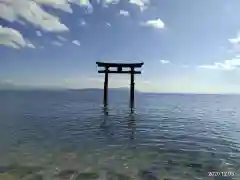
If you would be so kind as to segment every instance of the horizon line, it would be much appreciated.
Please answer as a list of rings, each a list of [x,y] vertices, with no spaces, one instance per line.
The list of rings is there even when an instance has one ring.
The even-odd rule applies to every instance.
[[[30,88],[0,88],[0,91],[70,91],[87,90],[99,90],[103,91],[105,89],[101,88],[65,88],[47,87],[32,87]],[[170,91],[169,92],[165,91],[158,91],[160,92],[152,91],[142,91],[137,89],[135,90],[137,93],[150,94],[176,94],[201,95],[240,95],[240,92],[219,92],[176,92],[178,91],[174,92]],[[109,88],[109,90],[114,90],[127,89],[131,90],[130,89],[129,87],[115,87],[117,88],[112,87],[114,88]]]

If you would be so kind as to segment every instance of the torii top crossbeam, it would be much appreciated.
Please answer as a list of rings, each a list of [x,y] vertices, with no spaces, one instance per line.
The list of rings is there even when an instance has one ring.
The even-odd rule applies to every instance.
[[[141,74],[141,71],[135,71],[135,68],[141,68],[144,63],[107,63],[101,62],[97,62],[95,63],[99,66],[97,67],[105,67],[105,70],[100,70],[97,72],[102,73],[109,73],[126,74]],[[116,67],[118,69],[114,70],[109,70],[111,69],[108,69],[112,67]],[[130,70],[124,70],[121,68],[130,68]]]
[[[96,64],[100,67],[127,67],[131,68],[132,67],[136,68],[140,68],[142,67],[144,63],[108,63],[100,62],[96,62]]]

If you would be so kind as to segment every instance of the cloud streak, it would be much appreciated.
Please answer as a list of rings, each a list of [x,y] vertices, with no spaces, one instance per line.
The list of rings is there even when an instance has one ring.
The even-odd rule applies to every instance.
[[[60,42],[58,41],[52,41],[52,43],[51,41],[52,45],[60,47],[64,45]]]
[[[54,0],[16,0],[0,0],[0,18],[2,18],[6,20],[11,22],[18,21],[21,19],[23,19],[32,24],[36,27],[40,28],[46,31],[60,32],[64,31],[68,31],[68,28],[63,24],[61,22],[59,18],[45,11],[41,6],[42,5],[47,5],[51,6],[55,8],[60,8],[61,10],[65,9],[62,7],[67,5],[67,1],[61,0],[60,1]]]
[[[73,11],[70,4],[75,4],[81,7],[85,7],[92,10],[92,6],[89,0],[0,0],[0,17],[6,20],[11,22],[16,21],[21,22],[21,18],[32,24],[47,31],[66,31],[69,29],[60,21],[59,17],[49,13],[42,8],[43,5],[49,6],[56,9],[61,10],[67,13],[72,13]],[[149,0],[129,0],[128,3],[137,5],[141,8],[145,7],[149,4]],[[115,4],[120,2],[120,0],[106,0],[102,2],[104,6],[105,5],[111,4],[115,3]],[[120,14],[127,16],[128,12],[121,9]]]
[[[37,36],[41,37],[42,35],[41,31],[36,31]]]
[[[140,7],[140,10],[143,11],[147,9],[148,5],[150,2],[150,0],[129,0],[129,3],[134,4]]]
[[[240,43],[240,32],[239,34],[238,32],[237,37],[228,39],[229,42],[233,44],[237,44]]]
[[[87,8],[88,12],[91,12],[93,9],[92,5],[89,0],[0,0],[0,18],[10,22],[16,22],[20,23],[25,22],[21,25],[25,26],[29,24],[33,25],[37,29],[36,34],[38,37],[42,37],[42,32],[47,32],[60,33],[69,31],[69,28],[61,21],[60,17],[45,10],[43,7],[46,6],[65,12],[70,14],[73,13],[73,9],[71,7],[71,3],[83,8]],[[14,29],[5,27],[6,28],[1,28],[1,34],[0,41],[1,41],[0,45],[4,45],[9,47],[16,48],[27,47],[34,48],[34,45],[27,43],[19,31]],[[147,7],[150,2],[149,0],[130,0],[126,2],[140,7],[141,11],[142,10]],[[159,19],[155,20],[151,20],[144,23],[145,26],[149,26],[155,28],[164,28],[164,23]],[[120,2],[120,0],[104,0],[102,5],[115,4]],[[124,16],[129,16],[129,12],[124,10],[120,10],[120,14]],[[85,25],[86,23],[83,19],[80,25]],[[62,37],[57,39],[61,41],[65,41]],[[73,44],[79,45],[80,43],[73,41]],[[59,46],[59,43],[54,42],[53,44]],[[111,26],[109,23],[106,25]]]
[[[9,28],[0,26],[0,45],[3,45],[9,47],[18,49],[22,47],[25,47],[34,48],[34,47],[31,43],[24,39],[24,38],[20,32],[12,28]]]
[[[73,12],[70,5],[68,0],[33,0],[37,3],[41,5],[47,5],[53,7],[57,9],[59,9],[66,12],[71,13]]]
[[[161,29],[165,27],[165,25],[163,21],[159,18],[155,20],[149,20],[140,24],[143,26],[152,27],[152,28]]]
[[[80,46],[80,42],[77,40],[73,40],[72,43],[78,46]]]
[[[119,14],[123,16],[129,16],[129,12],[124,10],[120,10]]]
[[[236,58],[237,59],[226,60],[223,62],[222,63],[216,62],[213,64],[207,65],[203,65],[197,67],[199,68],[209,69],[216,70],[235,70],[235,69],[240,67],[240,59]]]
[[[167,60],[160,60],[160,63],[163,64],[170,64],[171,62]]]
[[[237,35],[235,38],[231,38],[227,40],[232,44],[232,47],[233,45],[232,49],[231,49],[227,52],[232,53],[239,54],[240,52],[240,33],[239,31]]]
[[[68,41],[67,40],[67,39],[61,36],[57,36],[56,38],[61,41],[64,42]]]

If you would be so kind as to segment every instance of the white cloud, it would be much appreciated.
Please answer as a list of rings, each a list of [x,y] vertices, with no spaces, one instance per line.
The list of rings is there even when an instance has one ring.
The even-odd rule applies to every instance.
[[[110,27],[112,25],[110,23],[106,22],[106,25]]]
[[[240,59],[239,59],[235,58],[237,59],[226,60],[222,63],[215,62],[215,63],[211,65],[207,65],[197,66],[200,68],[210,69],[223,70],[233,70],[239,67],[240,67]]]
[[[68,0],[34,0],[36,3],[46,5],[51,6],[57,9],[60,9],[66,12],[71,13],[72,13],[72,10],[70,4],[69,5]]]
[[[125,10],[120,10],[119,14],[120,12],[120,15],[126,16],[129,16],[129,12]]]
[[[90,4],[89,0],[77,0],[79,1],[81,6],[87,6],[87,7],[92,5]],[[71,1],[74,2],[76,1]]]
[[[120,0],[104,0],[104,3],[107,4],[115,4],[119,3]]]
[[[81,26],[85,26],[86,25],[86,21],[84,19],[80,19],[80,21],[79,25]]]
[[[228,50],[229,53],[240,53],[240,33],[239,31],[237,35],[235,38],[231,38],[227,40],[233,45],[232,49]]]
[[[87,8],[87,12],[90,13],[94,12],[93,11],[93,8],[90,2],[88,1],[90,0],[69,0],[69,2],[79,5],[79,6]]]
[[[197,67],[199,68],[212,69],[218,69],[220,67],[216,64],[212,64],[214,65],[203,65]]]
[[[229,42],[233,44],[238,43],[240,42],[240,38],[238,37],[236,38],[234,38],[228,39]]]
[[[235,44],[239,43],[240,41],[240,31],[237,35],[237,37],[228,39],[230,43]]]
[[[57,39],[63,42],[66,42],[67,40],[67,39],[61,36],[56,36]]]
[[[41,31],[36,31],[37,36],[41,37],[42,35]]]
[[[236,58],[237,59],[227,60],[226,59],[225,63],[231,65],[229,66],[240,67],[240,59]]]
[[[129,3],[134,4],[140,7],[141,11],[143,11],[147,9],[147,5],[148,5],[150,1],[148,0],[129,0]]]
[[[37,48],[28,40],[25,40],[26,44],[27,47],[33,49]]]
[[[35,46],[32,44],[31,44],[26,45],[30,48],[35,49]]]
[[[80,42],[77,40],[73,40],[72,43],[78,46],[80,46]]]
[[[170,64],[171,62],[167,60],[160,60],[160,63],[163,64]]]
[[[57,41],[52,41],[52,44],[56,46],[60,46],[59,47],[63,46],[63,44],[61,42]]]
[[[146,6],[148,3],[149,5],[149,0],[129,0],[129,3],[134,4],[141,7]]]
[[[67,26],[61,22],[60,18],[46,11],[43,7],[45,5],[55,8],[68,13],[72,13],[71,4],[75,4],[81,7],[87,8],[88,12],[92,12],[93,8],[89,0],[0,0],[0,19],[6,20],[10,22],[17,22],[26,25],[27,22],[38,28],[44,31],[55,32],[63,32],[69,30]],[[34,48],[33,44],[26,43],[20,32],[16,30],[9,28],[1,28],[1,37],[0,41],[1,45],[3,45],[15,48],[26,47]],[[135,5],[139,6],[142,10],[146,8],[149,3],[149,0],[129,0],[128,2]],[[160,28],[164,26],[164,25],[160,19],[154,21],[150,21],[146,22],[146,25],[151,26],[156,28]],[[119,3],[121,0],[106,0],[102,3],[107,4]],[[127,16],[130,14],[126,11],[122,10],[121,9],[120,14]],[[42,32],[40,30],[36,32],[37,36],[42,36]],[[54,45],[60,46],[59,42],[53,42]],[[86,25],[85,21],[81,21],[81,25]],[[61,41],[67,41],[62,38],[57,38]],[[107,23],[108,26],[111,26],[111,24]]]
[[[65,24],[62,23],[59,17],[50,13],[43,9],[42,5],[46,5],[63,11],[68,13],[72,13],[73,11],[70,4],[75,4],[85,8],[91,13],[94,10],[89,0],[0,0],[0,18],[4,19],[11,22],[17,21],[18,23],[25,22],[30,23],[36,27],[46,31],[56,32],[69,31]],[[149,0],[129,0],[128,2],[135,5],[139,6],[142,10],[146,8],[149,3]],[[121,0],[105,0],[102,5],[107,4],[119,3]],[[154,26],[151,21],[147,23],[153,25],[151,26],[157,27],[161,27],[162,23],[157,22]],[[121,11],[120,13],[127,16],[129,12],[125,11]],[[84,25],[86,24],[81,24]]]
[[[0,26],[0,45],[2,45],[10,47],[20,49],[18,48],[25,47],[31,47],[31,49],[33,45],[26,41],[20,32],[14,29]]]
[[[182,65],[183,68],[189,68],[189,65]]]
[[[44,4],[50,5],[55,8],[58,8],[63,9],[62,7],[64,3],[68,2],[64,0],[56,1],[58,0],[0,0],[0,18],[2,18],[11,22],[15,21],[19,21],[21,18],[37,27],[38,27],[46,31],[57,31],[55,32],[67,31],[68,29],[65,25],[61,23],[59,18],[49,13],[42,9],[41,5]]]
[[[165,25],[163,21],[159,18],[155,20],[149,20],[147,21],[142,23],[143,26],[148,26],[149,27],[156,28],[160,29],[165,27]]]
[[[143,1],[139,0],[129,0],[129,3],[138,5],[139,6],[144,6],[144,5]]]
[[[50,6],[55,8],[58,9],[62,10],[69,13],[72,13],[72,10],[68,0],[34,0],[36,3]]]
[[[41,3],[47,5],[49,5],[53,7],[64,11],[70,13],[72,13],[71,4],[76,4],[82,7],[84,7],[88,8],[89,12],[93,11],[92,10],[92,6],[90,2],[88,1],[90,0],[33,0],[36,2]]]

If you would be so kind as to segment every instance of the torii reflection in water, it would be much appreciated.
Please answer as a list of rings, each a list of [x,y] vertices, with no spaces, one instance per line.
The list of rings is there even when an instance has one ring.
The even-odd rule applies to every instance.
[[[123,118],[127,120],[127,127],[130,132],[130,140],[134,140],[135,139],[136,127],[136,113],[130,112],[127,117]],[[109,120],[109,114],[108,107],[103,107],[103,120],[100,126],[100,127],[104,129],[104,131],[107,131],[108,136],[109,134],[111,135],[114,133],[109,131],[111,130],[110,128],[107,124],[107,123]]]

